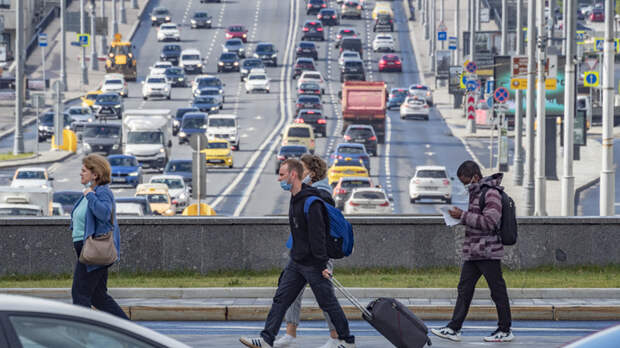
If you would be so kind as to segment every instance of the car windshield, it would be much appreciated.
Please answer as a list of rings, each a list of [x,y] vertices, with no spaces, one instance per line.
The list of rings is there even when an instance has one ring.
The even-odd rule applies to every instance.
[[[428,89],[428,87],[424,86],[411,86],[410,89],[415,91],[416,90],[423,91],[427,91]]]
[[[17,179],[36,179],[45,180],[45,175],[43,171],[19,171],[16,176]]]
[[[68,110],[68,111],[70,115],[89,115],[91,114],[90,109],[84,108],[72,108]]]
[[[243,66],[247,68],[250,67],[254,67],[261,66],[262,64],[262,62],[258,60],[246,60],[245,62],[244,60]]]
[[[219,90],[215,89],[203,89],[199,91],[199,95],[201,96],[210,95],[220,95]]]
[[[228,30],[231,32],[240,32],[244,31],[244,30],[243,26],[230,26]]]
[[[347,134],[353,137],[368,137],[372,136],[372,132],[370,129],[360,128],[353,128],[348,131]]]
[[[130,46],[126,45],[117,45],[115,46],[110,48],[109,54],[110,53],[114,55],[125,55],[129,53],[130,53]]]
[[[315,48],[315,47],[314,43],[306,42],[300,42],[299,47],[304,48]]]
[[[392,40],[392,37],[390,36],[377,36],[376,39],[381,41],[382,40]]]
[[[288,134],[289,137],[310,137],[310,131],[308,128],[302,127],[293,127],[289,129]]]
[[[235,127],[235,123],[234,119],[226,119],[210,118],[208,122],[209,127]]]
[[[75,191],[77,192],[57,192],[53,194],[53,202],[56,202],[61,204],[62,205],[72,205],[80,199],[83,194],[80,192]]]
[[[363,63],[358,61],[349,61],[345,62],[345,67],[350,68],[361,68],[363,67]]]
[[[157,77],[159,78],[152,77],[154,78],[149,78],[147,81],[147,83],[165,83],[165,78],[161,78]]]
[[[333,10],[321,10],[321,13],[324,15],[326,15],[330,16],[335,14],[335,11]]]
[[[341,146],[343,147],[339,147],[338,151],[341,153],[346,154],[363,154],[365,153],[364,149],[360,147],[346,146]]]
[[[198,88],[211,87],[218,87],[222,86],[222,82],[218,79],[216,78],[203,78],[198,81]]]
[[[132,167],[137,166],[137,162],[135,158],[127,157],[114,157],[112,158],[108,158],[108,162],[109,162],[111,166],[115,166]]]
[[[303,77],[304,79],[319,80],[321,79],[321,75],[314,73],[305,73]]]
[[[357,191],[353,196],[354,199],[366,199],[381,200],[385,200],[385,195],[383,192],[377,191]]]
[[[167,9],[163,8],[158,8],[154,10],[154,14],[159,15],[164,15],[169,14],[169,11]]]
[[[116,79],[114,80],[106,80],[105,82],[106,86],[108,84],[122,84],[123,82],[122,80]]]
[[[181,161],[177,162],[170,162],[166,170],[166,172],[191,172],[192,170],[192,162],[190,161]]]
[[[445,178],[447,177],[445,171],[441,170],[418,170],[416,174],[415,178]]]
[[[119,101],[119,97],[116,95],[99,95],[96,100],[97,103],[102,103],[100,102],[107,103],[117,102]]]
[[[207,148],[212,149],[224,149],[228,148],[228,144],[224,142],[209,142]]]
[[[181,51],[181,47],[177,45],[167,45],[162,49],[166,52],[179,52]]]
[[[395,90],[392,90],[391,93],[393,97],[404,97],[408,95],[408,91],[404,89],[399,89]]]
[[[252,74],[254,75],[250,75],[249,78],[251,80],[265,80],[268,78],[264,75]]]
[[[183,120],[183,128],[195,129],[202,128],[205,124],[205,119],[202,117],[185,117]]]
[[[358,166],[362,166],[362,164],[358,161],[350,160],[352,161],[348,161],[344,160],[346,161],[336,161],[334,165],[338,167],[349,166],[354,166],[352,167]]]
[[[316,90],[320,89],[320,88],[317,84],[313,83],[302,83],[300,87],[301,89],[305,89]]]
[[[239,40],[230,40],[226,42],[226,46],[228,47],[232,47],[241,46],[242,44],[243,43]]]
[[[96,100],[96,99],[99,94],[97,94],[91,93],[93,94],[88,94],[86,95],[86,99],[91,100]]]
[[[340,187],[347,188],[366,187],[370,187],[370,182],[367,180],[343,180]]]
[[[301,97],[298,99],[298,103],[307,104],[313,103],[315,104],[319,104],[321,100],[316,97]]]
[[[170,198],[167,195],[163,194],[150,194],[148,195],[144,195],[146,196],[149,203],[169,203],[168,199]]]
[[[194,14],[194,18],[207,18],[208,16],[209,15],[205,12],[198,12]]]
[[[185,54],[183,55],[182,55],[181,59],[186,60],[200,60],[200,56],[195,54]]]
[[[347,51],[343,53],[343,58],[358,58],[359,56],[360,55],[356,52]]]
[[[237,58],[237,54],[235,53],[223,53],[220,57],[221,60],[235,60]]]
[[[256,52],[263,52],[261,53],[273,52],[274,50],[274,49],[273,45],[269,44],[258,44],[256,48]]]
[[[164,25],[160,26],[160,29],[165,30],[173,30],[177,29],[176,25],[171,25],[167,24],[169,25]]]
[[[194,103],[199,104],[216,104],[216,99],[213,97],[203,96],[202,96],[195,97],[194,102]]]
[[[306,147],[302,146],[289,146],[281,148],[280,153],[282,155],[288,155],[292,154],[299,155],[306,153],[307,151]]]
[[[92,126],[86,125],[83,133],[83,137],[88,138],[116,138],[120,136],[121,127],[98,125],[94,125]]]
[[[4,208],[0,208],[0,216],[41,216],[42,214],[40,209],[19,208],[17,207],[2,207]]]
[[[151,178],[151,183],[160,183],[165,184],[167,185],[169,189],[177,189],[182,188],[184,187],[183,180],[179,179],[165,178],[153,178],[152,180]]]
[[[186,113],[191,112],[198,112],[199,110],[195,108],[181,108],[177,110],[176,117],[177,119],[181,120]]]
[[[129,132],[127,142],[133,144],[162,144],[161,138],[162,134],[158,132]]]
[[[183,71],[181,68],[173,67],[174,68],[170,68],[166,69],[165,74],[168,75],[180,75],[184,72]]]

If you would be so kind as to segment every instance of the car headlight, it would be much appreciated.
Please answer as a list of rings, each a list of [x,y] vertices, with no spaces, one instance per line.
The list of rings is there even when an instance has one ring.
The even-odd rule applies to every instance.
[[[233,62],[235,63],[232,65],[237,66],[240,64],[238,62]]]
[[[185,137],[188,135],[184,132],[182,131],[178,133],[178,136],[181,137]]]
[[[92,149],[91,145],[87,143],[85,143],[83,144],[84,150],[89,151],[93,150]]]
[[[222,62],[218,62],[218,65],[222,66],[225,64]]]
[[[173,120],[174,127],[175,126],[179,126],[180,124],[181,123],[177,120]]]
[[[114,150],[118,150],[119,146],[119,144],[114,144],[112,148]]]
[[[44,126],[41,125],[37,128],[41,131],[45,130],[44,129]]]
[[[253,57],[258,58],[259,58],[259,56],[256,52],[255,54],[254,52]]]
[[[221,94],[223,94],[224,90],[223,92],[223,89],[220,89],[219,92]]]
[[[180,194],[178,198],[182,200],[184,200],[188,197],[184,194],[186,193],[181,193],[183,194]]]
[[[164,148],[160,148],[160,153],[164,153],[165,151],[165,149]]]
[[[119,105],[115,105],[114,108],[120,108],[121,107],[120,103]]]
[[[93,122],[93,119],[92,118],[88,118],[88,122]]]
[[[165,19],[166,21],[170,21],[172,19],[168,16],[166,16]]]
[[[199,63],[198,62],[197,67],[201,68],[199,67],[202,67],[202,65],[203,64]]]
[[[218,106],[213,106],[215,107],[211,107],[212,112],[213,111],[218,110]]]
[[[192,19],[191,22],[192,24],[196,24],[196,20]]]
[[[277,57],[277,53],[273,53],[275,54],[271,54],[273,55],[270,57],[275,58]]]
[[[158,19],[154,16],[153,15],[151,19],[153,20],[151,21],[155,21]]]
[[[127,175],[131,176],[137,176],[140,174],[136,171],[134,172],[132,172]]]

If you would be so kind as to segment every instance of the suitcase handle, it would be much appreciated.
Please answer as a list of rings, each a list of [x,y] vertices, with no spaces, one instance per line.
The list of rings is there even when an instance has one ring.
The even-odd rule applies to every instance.
[[[330,278],[329,279],[334,286],[336,288],[356,307],[360,310],[365,317],[370,320],[373,317],[369,310],[362,305],[357,298],[354,297],[352,293],[343,286],[338,280],[334,278],[332,274],[329,274]]]

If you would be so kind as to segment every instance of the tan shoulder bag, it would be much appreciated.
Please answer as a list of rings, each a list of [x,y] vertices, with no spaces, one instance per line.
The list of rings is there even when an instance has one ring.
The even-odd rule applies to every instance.
[[[113,264],[117,259],[117,250],[115,246],[113,234],[114,234],[114,209],[112,209],[111,218],[112,230],[105,234],[97,236],[92,235],[87,238],[80,253],[79,261],[84,264],[89,265],[98,265],[103,266]]]

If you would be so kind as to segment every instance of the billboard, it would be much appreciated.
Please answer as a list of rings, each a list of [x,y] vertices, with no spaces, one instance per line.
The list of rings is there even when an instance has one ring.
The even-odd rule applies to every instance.
[[[496,56],[494,62],[494,72],[495,88],[504,87],[509,90],[509,99],[507,103],[508,109],[506,115],[514,116],[515,108],[515,100],[516,90],[511,88],[512,69],[510,56]],[[564,102],[565,74],[563,68],[558,68],[556,77],[557,81],[556,89],[552,90],[546,90],[546,116],[563,116],[564,112]],[[564,67],[565,63],[565,56],[557,56],[557,67]],[[526,91],[522,92],[522,105],[526,105]]]

